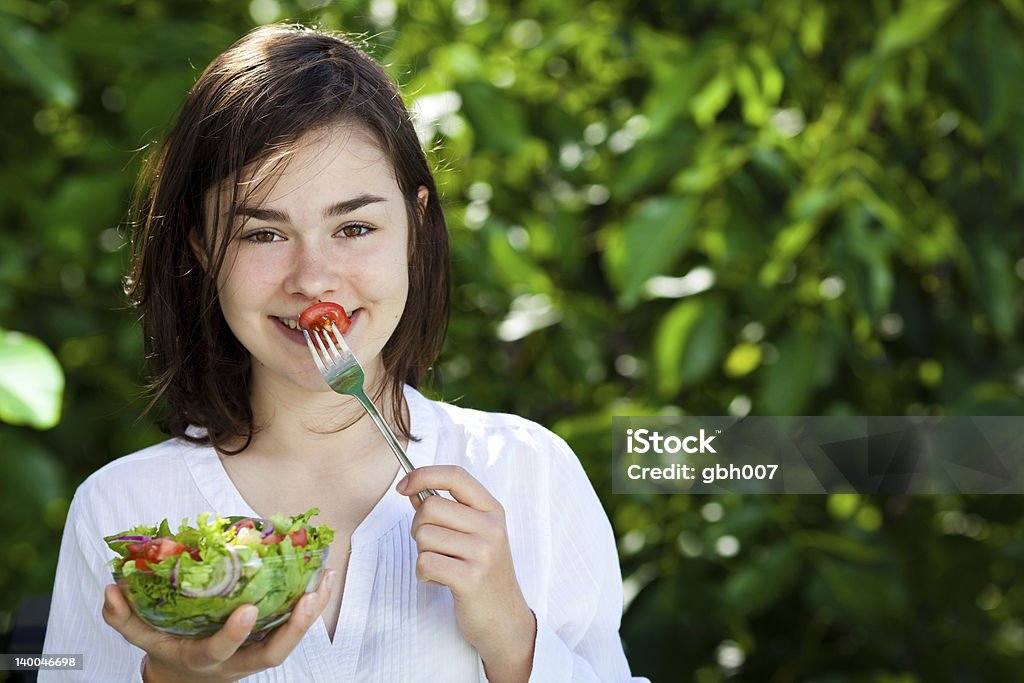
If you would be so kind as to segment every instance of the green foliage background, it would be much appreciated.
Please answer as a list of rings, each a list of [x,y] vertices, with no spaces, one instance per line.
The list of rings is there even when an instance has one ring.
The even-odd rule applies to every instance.
[[[757,497],[614,496],[610,489],[610,416],[684,410],[693,414],[1020,414],[1024,395],[1024,352],[1019,344],[1024,297],[1024,1],[915,0],[837,3],[814,0],[484,2],[480,0],[393,2],[92,0],[88,2],[9,0],[0,9],[0,142],[0,327],[30,334],[54,351],[66,375],[62,419],[51,431],[0,423],[0,488],[5,550],[0,555],[0,633],[23,594],[49,592],[66,507],[77,483],[101,464],[162,438],[141,421],[141,339],[119,290],[126,259],[121,225],[143,148],[160,134],[201,68],[256,23],[292,19],[357,33],[403,85],[434,151],[454,241],[455,312],[435,386],[439,395],[469,406],[520,413],[550,426],[568,439],[585,464],[617,530],[627,597],[622,633],[634,671],[658,681],[979,682],[1024,680],[1024,524],[1017,496]],[[26,423],[33,409],[8,405],[4,421]]]

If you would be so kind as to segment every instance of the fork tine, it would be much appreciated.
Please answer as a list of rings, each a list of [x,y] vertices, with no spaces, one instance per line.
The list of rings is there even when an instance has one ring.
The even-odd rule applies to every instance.
[[[339,350],[336,343],[331,337],[326,329],[315,329],[315,333],[321,344],[321,348],[325,348],[325,353],[329,354],[332,364],[335,365],[345,362],[346,358]]]
[[[321,357],[325,365],[329,368],[333,368],[336,364],[336,353],[332,353],[331,346],[329,340],[325,340],[318,329],[314,329],[312,334],[321,352]]]
[[[335,344],[333,345],[337,351],[343,355],[343,360],[347,360],[349,358],[353,358],[353,353],[335,323],[331,323],[330,330],[334,338]],[[328,336],[326,329],[325,331],[325,336]]]
[[[337,335],[337,339],[331,339],[331,334],[326,327],[322,331],[327,342],[328,348],[330,348],[335,360],[339,362],[346,362],[351,354],[348,351],[348,346],[343,339],[339,342],[341,335]]]
[[[304,336],[318,369],[322,373],[326,373],[327,369],[311,338],[310,334],[307,330],[303,330]]]

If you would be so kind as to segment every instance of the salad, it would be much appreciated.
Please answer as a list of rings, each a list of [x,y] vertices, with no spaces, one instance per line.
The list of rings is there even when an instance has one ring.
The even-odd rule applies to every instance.
[[[312,526],[308,520],[320,511],[314,507],[303,514],[290,517],[278,514],[268,518],[212,516],[208,513],[198,515],[196,527],[189,526],[187,517],[173,534],[166,519],[156,526],[141,525],[103,539],[117,555],[110,563],[116,581],[137,614],[157,629],[183,636],[205,636],[217,631],[237,607],[244,604],[256,604],[259,612],[253,632],[264,632],[287,619],[294,605],[304,592],[315,589],[326,561],[328,547],[335,533],[326,525]]]

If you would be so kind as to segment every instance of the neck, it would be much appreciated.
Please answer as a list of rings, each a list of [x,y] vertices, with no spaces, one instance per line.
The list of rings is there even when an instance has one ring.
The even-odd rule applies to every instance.
[[[338,472],[364,466],[366,461],[375,457],[383,442],[382,437],[360,403],[353,397],[336,393],[324,387],[324,391],[307,391],[296,385],[278,382],[256,376],[252,388],[252,404],[256,431],[251,444],[243,453],[280,463],[297,464],[316,470]],[[407,415],[405,403],[395,406],[388,391],[384,391],[380,399],[374,401],[387,422],[394,427],[395,417],[399,409]],[[380,392],[376,385],[368,385],[367,392],[371,397]]]

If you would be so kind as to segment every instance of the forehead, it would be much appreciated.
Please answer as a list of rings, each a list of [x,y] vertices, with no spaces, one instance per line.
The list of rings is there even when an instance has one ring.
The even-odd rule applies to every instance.
[[[374,194],[389,199],[402,199],[393,164],[376,138],[365,126],[351,123],[339,123],[309,131],[291,144],[272,151],[259,160],[244,167],[237,182],[232,177],[206,193],[207,216],[214,210],[222,216],[231,215],[239,205],[304,209],[312,209],[321,204],[328,204],[360,194]]]

